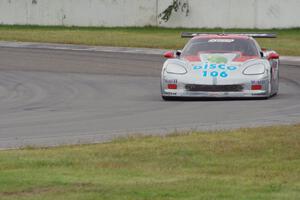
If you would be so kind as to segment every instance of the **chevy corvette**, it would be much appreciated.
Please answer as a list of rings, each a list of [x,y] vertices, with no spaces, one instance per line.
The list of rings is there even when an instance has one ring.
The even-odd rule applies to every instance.
[[[277,34],[269,33],[182,33],[182,37],[187,38],[191,38],[182,50],[173,51],[169,51],[164,54],[164,57],[168,58],[164,63],[161,74],[161,95],[164,100],[170,100],[184,97],[193,98],[205,97],[212,98],[268,98],[277,94],[279,86],[279,54],[272,50],[262,49],[254,38],[275,38]]]

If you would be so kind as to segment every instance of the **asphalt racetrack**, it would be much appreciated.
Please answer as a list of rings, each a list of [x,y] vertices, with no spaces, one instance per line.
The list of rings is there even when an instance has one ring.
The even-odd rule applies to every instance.
[[[179,101],[163,102],[160,96],[160,72],[164,57],[157,55],[148,55],[129,53],[97,52],[37,49],[15,48],[2,48],[0,50],[0,148],[10,148],[26,146],[49,146],[53,145],[98,142],[106,141],[116,137],[137,133],[144,134],[162,134],[184,130],[200,130],[223,129],[264,125],[296,123],[300,121],[300,67],[281,65],[280,78],[280,90],[278,96],[267,100]]]

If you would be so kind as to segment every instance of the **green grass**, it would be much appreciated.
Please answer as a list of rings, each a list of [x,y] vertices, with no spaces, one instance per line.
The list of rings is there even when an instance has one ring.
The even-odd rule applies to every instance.
[[[188,39],[181,39],[179,34],[183,31],[223,32],[223,29],[197,29],[175,28],[176,29],[166,28],[149,27],[139,28],[135,27],[125,28],[83,27],[38,26],[14,26],[0,25],[0,40],[15,41],[40,42],[77,44],[96,45],[111,46],[155,48],[172,49],[181,49]],[[283,55],[300,55],[300,28],[296,28],[294,29],[282,29],[264,30],[242,29],[228,29],[224,32],[246,32],[248,31],[253,32],[257,31],[262,32],[278,32],[278,39],[260,39],[259,41],[262,47],[271,48]]]
[[[16,199],[20,200],[27,199],[60,199],[69,200],[80,199],[87,200],[92,199],[127,200],[198,200],[205,199],[209,200],[218,199],[243,200],[280,200],[284,199],[293,200],[300,199],[300,124],[296,125],[249,129],[219,132],[189,133],[164,137],[134,137],[127,139],[120,139],[110,143],[102,144],[37,149],[31,148],[20,150],[14,150],[0,151],[0,200],[7,200]]]

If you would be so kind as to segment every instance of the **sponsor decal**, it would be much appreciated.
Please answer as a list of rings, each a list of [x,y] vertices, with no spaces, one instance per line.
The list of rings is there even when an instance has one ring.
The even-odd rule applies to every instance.
[[[238,54],[234,53],[210,53],[206,54],[202,53],[200,55],[200,59],[202,62],[206,62],[220,64],[228,64],[226,63],[230,62],[238,56]]]
[[[177,95],[177,93],[169,92],[165,92],[166,95],[175,96]]]
[[[251,83],[253,85],[264,85],[268,82],[265,80],[252,80]]]
[[[164,79],[165,83],[170,84],[177,84],[177,79],[165,79],[165,81]]]
[[[197,65],[193,66],[193,70],[199,71],[202,77],[218,77],[225,78],[229,77],[230,73],[237,70],[240,67],[231,65],[214,63],[205,63],[202,65]]]
[[[224,43],[229,43],[234,42],[234,39],[211,39],[207,42],[215,43],[217,42]]]
[[[217,55],[211,55],[207,57],[207,61],[211,63],[216,63],[218,64],[223,63],[227,63],[228,61],[228,59],[226,57]]]

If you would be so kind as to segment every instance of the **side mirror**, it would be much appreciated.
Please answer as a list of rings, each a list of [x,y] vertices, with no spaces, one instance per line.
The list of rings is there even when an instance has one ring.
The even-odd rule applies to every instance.
[[[178,56],[179,58],[182,53],[182,51],[181,50],[177,50],[175,54],[176,54],[177,58]]]
[[[175,58],[174,52],[172,51],[168,51],[164,53],[164,57],[167,58]]]
[[[273,52],[268,55],[268,60],[277,59],[279,59],[279,54]]]
[[[260,55],[262,59],[263,58],[265,57],[265,53],[262,51],[260,51]]]

